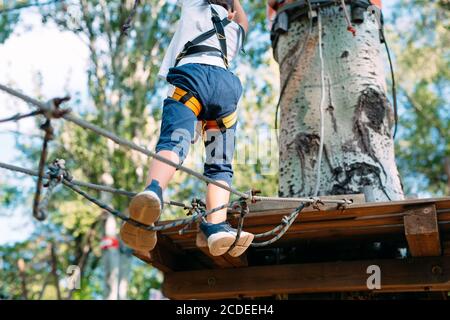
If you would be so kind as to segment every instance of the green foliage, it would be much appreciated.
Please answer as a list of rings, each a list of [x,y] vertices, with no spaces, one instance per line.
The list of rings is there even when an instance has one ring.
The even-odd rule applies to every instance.
[[[0,44],[4,43],[9,37],[13,31],[19,19],[20,14],[15,10],[10,10],[14,8],[28,3],[28,1],[19,1],[10,0],[6,1],[0,1]]]
[[[397,74],[400,85],[400,97],[403,109],[401,111],[401,133],[397,145],[397,159],[401,173],[405,180],[406,190],[410,192],[429,192],[435,195],[450,194],[450,188],[449,177],[444,168],[446,158],[450,158],[450,108],[448,103],[450,95],[449,87],[450,81],[450,57],[448,49],[450,44],[450,33],[448,28],[450,20],[450,8],[447,1],[422,1],[404,0],[399,2],[394,20],[397,33],[390,34],[394,38],[397,60]]]

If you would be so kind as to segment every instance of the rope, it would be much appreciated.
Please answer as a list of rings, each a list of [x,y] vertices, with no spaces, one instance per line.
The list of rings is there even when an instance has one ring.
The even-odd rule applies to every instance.
[[[63,184],[75,192],[82,196],[96,205],[102,209],[107,211],[122,220],[147,231],[155,231],[153,232],[163,231],[187,224],[191,224],[213,213],[228,207],[228,203],[219,207],[207,211],[203,209],[196,209],[197,214],[191,216],[191,217],[174,221],[172,222],[157,226],[148,226],[132,219],[115,209],[110,207],[97,199],[91,196],[67,180],[63,180]]]
[[[392,84],[391,88],[393,97],[393,102],[394,116],[395,122],[394,129],[393,138],[395,138],[397,133],[398,127],[398,120],[397,89],[395,75],[394,67],[393,64],[389,47],[386,38],[384,34],[383,28],[381,25],[380,30],[381,34],[384,41],[385,46],[390,68],[391,78]]]
[[[45,123],[40,127],[45,131],[45,135],[43,141],[39,163],[38,176],[33,204],[33,215],[37,220],[42,221],[46,219],[46,214],[40,207],[40,198],[43,186],[43,180],[45,165],[47,159],[48,149],[48,142],[53,139],[53,129],[48,118]]]
[[[268,232],[257,235],[258,238],[279,232],[274,238],[268,241],[254,244],[255,247],[268,245],[280,239],[289,228],[300,212],[307,203],[317,205],[318,202],[323,203],[327,202],[342,205],[346,205],[353,202],[346,200],[327,200],[321,201],[317,198],[284,198],[255,196],[255,192],[244,193],[228,186],[217,182],[179,164],[173,162],[143,147],[122,138],[107,130],[69,114],[70,109],[59,109],[60,104],[70,99],[69,97],[53,99],[46,104],[0,84],[0,89],[22,100],[35,106],[39,109],[36,114],[42,113],[47,119],[42,128],[45,132],[38,173],[25,169],[0,163],[0,167],[38,176],[38,179],[33,208],[33,215],[39,220],[45,219],[49,199],[56,185],[61,182],[62,184],[91,202],[122,220],[148,231],[162,231],[185,225],[178,233],[183,234],[190,225],[217,211],[228,208],[228,204],[206,211],[202,201],[192,202],[192,208],[181,203],[171,202],[171,204],[181,206],[189,211],[193,216],[158,226],[148,226],[133,220],[117,210],[98,200],[82,190],[73,182],[73,178],[65,168],[65,162],[60,160],[54,161],[50,167],[50,174],[45,174],[44,170],[47,154],[48,143],[53,137],[53,129],[51,125],[51,118],[63,118],[83,128],[88,129],[121,145],[145,154],[199,179],[207,183],[211,183],[236,195],[240,196],[241,208],[241,214],[238,225],[237,236],[230,250],[236,246],[243,228],[244,219],[249,210],[247,204],[249,200],[253,202],[260,201],[269,201],[286,202],[298,201],[302,203],[289,217],[285,217],[280,225]],[[131,196],[135,195],[133,193],[108,187],[84,183],[83,185],[101,190]],[[44,177],[49,180],[47,186],[48,190],[41,204],[40,195],[42,190]],[[320,39],[321,37],[321,23],[319,27]],[[322,91],[324,87],[322,82]]]
[[[235,240],[228,250],[227,249],[227,253],[234,249],[240,239],[240,236],[242,232],[244,223],[245,216],[249,213],[249,210],[247,202],[244,200],[242,200],[240,204],[240,208],[241,206],[239,221],[238,220],[237,234]]]
[[[33,112],[25,114],[17,114],[13,116],[7,118],[1,119],[0,118],[0,123],[3,123],[13,121],[15,122],[22,119],[38,115],[43,113],[40,111],[33,111]]]
[[[134,197],[137,193],[121,189],[117,189],[107,186],[89,183],[84,182],[75,180],[73,180],[70,182],[74,185],[99,191],[106,192],[118,195],[126,196],[130,198]],[[38,176],[38,172],[31,170],[12,165],[0,162],[0,168],[25,174],[32,176]],[[167,205],[180,207],[188,210],[193,208],[190,206],[179,202],[171,201],[164,201],[164,204]],[[50,178],[48,174],[45,174],[43,178],[49,180]]]
[[[352,33],[353,36],[356,36],[356,30],[353,25],[351,21],[351,20],[350,16],[347,10],[347,6],[346,5],[345,0],[341,0],[341,4],[346,22],[347,24],[347,30]]]
[[[49,166],[50,172],[43,175],[44,179],[48,180],[47,185],[53,184],[52,190],[60,181],[64,185],[93,203],[102,209],[107,211],[122,220],[149,231],[161,231],[170,229],[185,224],[183,228],[178,231],[180,235],[184,234],[187,229],[195,222],[217,211],[227,208],[227,204],[207,211],[203,210],[204,204],[199,199],[193,199],[191,207],[182,203],[171,201],[164,203],[171,205],[179,206],[196,213],[192,217],[161,226],[156,227],[143,225],[131,219],[119,211],[112,208],[81,190],[78,186],[111,193],[121,195],[132,197],[135,193],[124,190],[74,180],[66,170],[61,180],[61,172],[56,170],[51,166]],[[255,234],[255,239],[268,237],[278,233],[278,235],[269,241],[271,244],[280,239],[295,220],[297,216],[295,215],[297,208],[291,215],[283,218],[282,223],[271,230],[260,234]],[[239,239],[243,227],[245,215],[248,214],[247,202],[242,199],[240,200],[241,212],[238,224],[238,232],[233,248]],[[38,176],[39,172],[0,162],[0,168],[33,176]],[[301,204],[304,206],[312,201],[316,203],[338,202],[342,206],[353,202],[346,200],[321,200],[317,198],[311,198]],[[41,208],[46,209],[47,203],[45,199],[41,202]],[[260,197],[255,197],[269,200],[274,200],[278,198]],[[57,160],[60,166],[64,166],[63,162]],[[255,247],[264,246],[256,242]],[[280,202],[284,202],[287,200],[281,197]],[[231,208],[237,208],[236,204]],[[304,198],[298,198],[300,201]],[[282,229],[282,232],[277,233]]]
[[[325,113],[324,109],[325,97],[325,71],[323,55],[322,42],[322,19],[320,9],[318,9],[318,21],[319,43],[319,53],[321,73],[321,99],[319,108],[320,112],[320,142],[318,155],[317,166],[316,181],[316,185],[312,196],[317,196],[319,191],[321,178],[321,168],[323,153],[324,144],[325,126],[324,121]]]
[[[47,117],[60,117],[81,127],[92,131],[104,137],[109,139],[122,146],[132,149],[150,157],[152,157],[160,161],[192,176],[206,183],[215,185],[241,198],[253,201],[263,201],[290,202],[294,201],[312,203],[316,202],[318,199],[310,198],[290,198],[264,197],[254,196],[248,193],[244,193],[204,176],[201,174],[193,170],[171,161],[143,147],[137,145],[116,135],[111,132],[86,121],[79,118],[68,113],[71,109],[61,110],[57,109],[55,110],[51,108],[55,103],[49,105],[27,96],[15,90],[0,84],[0,90],[4,91],[26,102],[34,105],[44,112]],[[324,200],[323,203],[351,204],[352,202],[348,200]],[[51,102],[58,101],[67,101],[67,97],[62,99],[55,99]]]
[[[173,167],[180,171],[184,172],[206,183],[215,185],[237,196],[249,199],[250,196],[226,185],[204,176],[201,174],[180,164],[171,161],[153,152],[130,141],[124,139],[107,130],[65,112],[61,117],[68,121],[73,123],[83,128],[88,129],[100,135],[113,141],[119,145],[132,149]],[[0,84],[0,90],[4,91],[26,102],[34,105],[45,113],[52,115],[52,107],[25,95],[15,90]]]
[[[186,219],[177,220],[173,222],[158,226],[148,226],[133,220],[121,212],[113,208],[112,208],[80,189],[77,185],[87,186],[86,185],[92,186],[92,184],[88,184],[73,180],[71,178],[67,171],[56,171],[59,173],[53,175],[48,173],[43,175],[43,179],[49,180],[48,186],[53,183],[52,189],[60,182],[65,186],[82,196],[102,209],[107,211],[122,220],[130,223],[140,228],[150,231],[162,231],[174,228],[183,225],[192,223],[213,213],[227,208],[229,204],[225,204],[207,211],[201,207],[197,206],[190,207],[176,202],[168,202],[172,205],[180,205],[198,213]],[[5,169],[22,173],[32,176],[39,176],[38,172],[0,162],[0,167]],[[58,160],[53,163],[53,166],[57,165],[59,166],[65,162]],[[49,204],[43,201],[40,208],[41,210]],[[100,187],[104,190],[115,191],[116,189]],[[49,165],[50,172],[55,170],[55,168]],[[63,173],[62,179],[60,178]]]
[[[283,218],[282,224],[278,226],[270,231],[260,234],[256,234],[254,238],[260,238],[272,235],[277,233],[281,229],[282,229],[276,236],[269,240],[263,242],[255,243],[250,244],[253,247],[264,247],[272,244],[280,239],[287,231],[289,229],[300,213],[307,205],[303,202],[299,207],[294,210],[290,215]]]

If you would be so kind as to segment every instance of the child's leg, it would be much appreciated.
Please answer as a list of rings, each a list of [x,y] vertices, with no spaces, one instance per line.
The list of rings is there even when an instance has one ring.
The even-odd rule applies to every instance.
[[[211,129],[207,131],[205,145],[207,154],[206,158],[204,175],[220,183],[231,186],[232,176],[233,178],[232,161],[234,153],[235,125],[223,133],[216,129]],[[229,251],[231,245],[236,241],[237,230],[232,228],[226,221],[227,215],[227,209],[223,209],[208,216],[207,223],[202,223],[200,227],[207,237],[210,252],[213,256],[222,255],[228,251],[230,255],[236,257],[245,252],[253,240],[254,235],[242,230],[239,240],[234,248]],[[212,209],[225,204],[229,203],[230,193],[226,190],[214,185],[209,184],[207,191],[207,209]]]
[[[153,159],[151,162],[148,175],[147,182],[148,186],[154,180],[158,181],[160,186],[163,190],[166,189],[176,170],[174,167],[159,161],[160,160]],[[175,163],[179,163],[180,159],[179,155],[172,151],[168,150],[163,150],[157,153],[157,154]]]
[[[204,167],[204,175],[224,185],[231,186],[233,174],[232,165],[232,160],[234,153],[234,132],[235,128],[234,127],[222,133],[219,129],[211,128],[206,131],[205,149],[206,153],[206,159]],[[216,185],[209,184],[207,187],[206,203],[208,211],[209,210],[229,203],[230,196],[230,192]],[[227,209],[223,209],[208,216],[206,220],[210,223],[217,224],[226,221],[227,213]]]
[[[157,145],[156,152],[165,158],[177,163],[184,161],[189,149],[190,144],[194,134],[194,130],[197,119],[195,114],[183,104],[169,98],[164,101],[163,118],[161,128],[161,134]],[[159,218],[163,204],[163,199],[162,194],[177,169],[154,159],[151,164],[148,180],[148,185],[146,189],[135,196],[132,200],[129,207],[130,218],[145,225],[152,225]],[[157,241],[156,232],[151,232],[135,226],[130,223],[125,223],[121,229],[121,238],[128,246],[141,253],[146,254],[154,248]]]
[[[207,188],[206,201],[207,209],[209,210],[223,205],[229,203],[230,194],[229,191],[223,189],[215,185],[209,184]],[[207,217],[207,220],[209,223],[216,224],[226,221],[227,215],[227,210],[226,208],[212,214]],[[217,182],[227,185],[227,182],[218,180]]]
[[[191,142],[194,136],[195,127],[197,120],[196,116],[187,106],[170,98],[165,100],[165,104],[163,110],[163,118],[161,126],[161,134],[156,149],[157,154],[175,163],[182,163],[188,155]],[[166,189],[176,170],[174,167],[155,159],[153,159],[150,165],[147,182],[149,186],[153,181],[157,181],[162,190]]]

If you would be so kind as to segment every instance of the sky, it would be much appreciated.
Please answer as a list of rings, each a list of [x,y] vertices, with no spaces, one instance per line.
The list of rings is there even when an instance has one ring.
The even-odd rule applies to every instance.
[[[68,32],[61,32],[55,27],[42,25],[35,9],[28,9],[23,12],[20,23],[13,36],[8,39],[6,43],[0,46],[0,83],[10,85],[14,88],[35,97],[38,93],[35,85],[36,74],[40,73],[42,84],[42,97],[55,97],[63,95],[68,91],[72,96],[77,92],[86,93],[87,82],[86,69],[86,62],[88,58],[88,51],[80,39]],[[1,212],[8,217],[0,217],[0,245],[4,243],[24,240],[33,229],[33,222],[31,218],[31,210],[29,205],[25,208],[16,208],[8,209],[13,212]],[[0,124],[0,162],[13,163],[19,154],[15,149],[14,134],[8,134],[8,130],[19,130],[27,134],[36,133],[33,119],[20,121],[20,128],[15,124]],[[30,107],[16,99],[10,97],[4,93],[0,93],[0,119],[21,112],[29,111]],[[14,175],[6,179],[16,184],[34,184],[34,180],[30,178],[23,181],[14,178],[21,175]],[[4,181],[6,172],[0,168],[0,181]],[[36,169],[37,164],[29,164],[29,168]]]
[[[5,83],[32,96],[41,95],[48,98],[60,96],[68,93],[74,96],[76,92],[81,93],[81,101],[87,101],[86,91],[87,87],[86,64],[88,60],[88,50],[81,40],[71,33],[59,31],[55,26],[47,25],[43,26],[36,10],[31,8],[22,11],[21,21],[14,33],[0,48],[0,83]],[[9,243],[25,240],[33,229],[34,222],[31,217],[31,204],[27,203],[20,207],[12,208],[7,212],[0,212],[7,217],[0,216],[0,244]],[[7,132],[11,130],[19,130],[25,133],[39,133],[35,128],[34,120],[30,119],[21,121],[19,127],[15,124],[0,124],[0,162],[14,163],[19,154],[15,148],[14,135]],[[29,106],[0,92],[0,118],[30,110]],[[35,183],[32,178],[18,179],[19,175],[11,175],[0,168],[0,182],[7,181],[19,186],[24,185],[31,186]],[[43,92],[38,92],[35,87],[36,74],[40,74]],[[389,16],[391,7],[397,0],[385,5],[385,14]],[[37,163],[28,165],[29,168],[37,169]]]

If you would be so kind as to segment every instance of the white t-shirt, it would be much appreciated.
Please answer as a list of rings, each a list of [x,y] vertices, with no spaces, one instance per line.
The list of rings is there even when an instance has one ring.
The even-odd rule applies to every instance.
[[[182,50],[187,41],[192,40],[201,34],[214,28],[211,18],[212,18],[210,6],[205,0],[178,0],[178,5],[182,6],[181,16],[175,33],[168,48],[159,71],[159,76],[166,78],[170,67],[174,67],[178,55]],[[241,39],[241,33],[238,23],[232,22],[225,27],[225,34],[227,42],[227,51],[228,60],[231,62],[240,49]],[[204,53],[192,55],[183,58],[178,65],[179,66],[189,63],[199,63],[212,65],[226,68],[222,57]],[[214,35],[200,44],[210,46],[220,49],[220,45],[217,36]],[[212,5],[218,13],[221,19],[227,17],[228,13],[224,7],[217,5]]]

